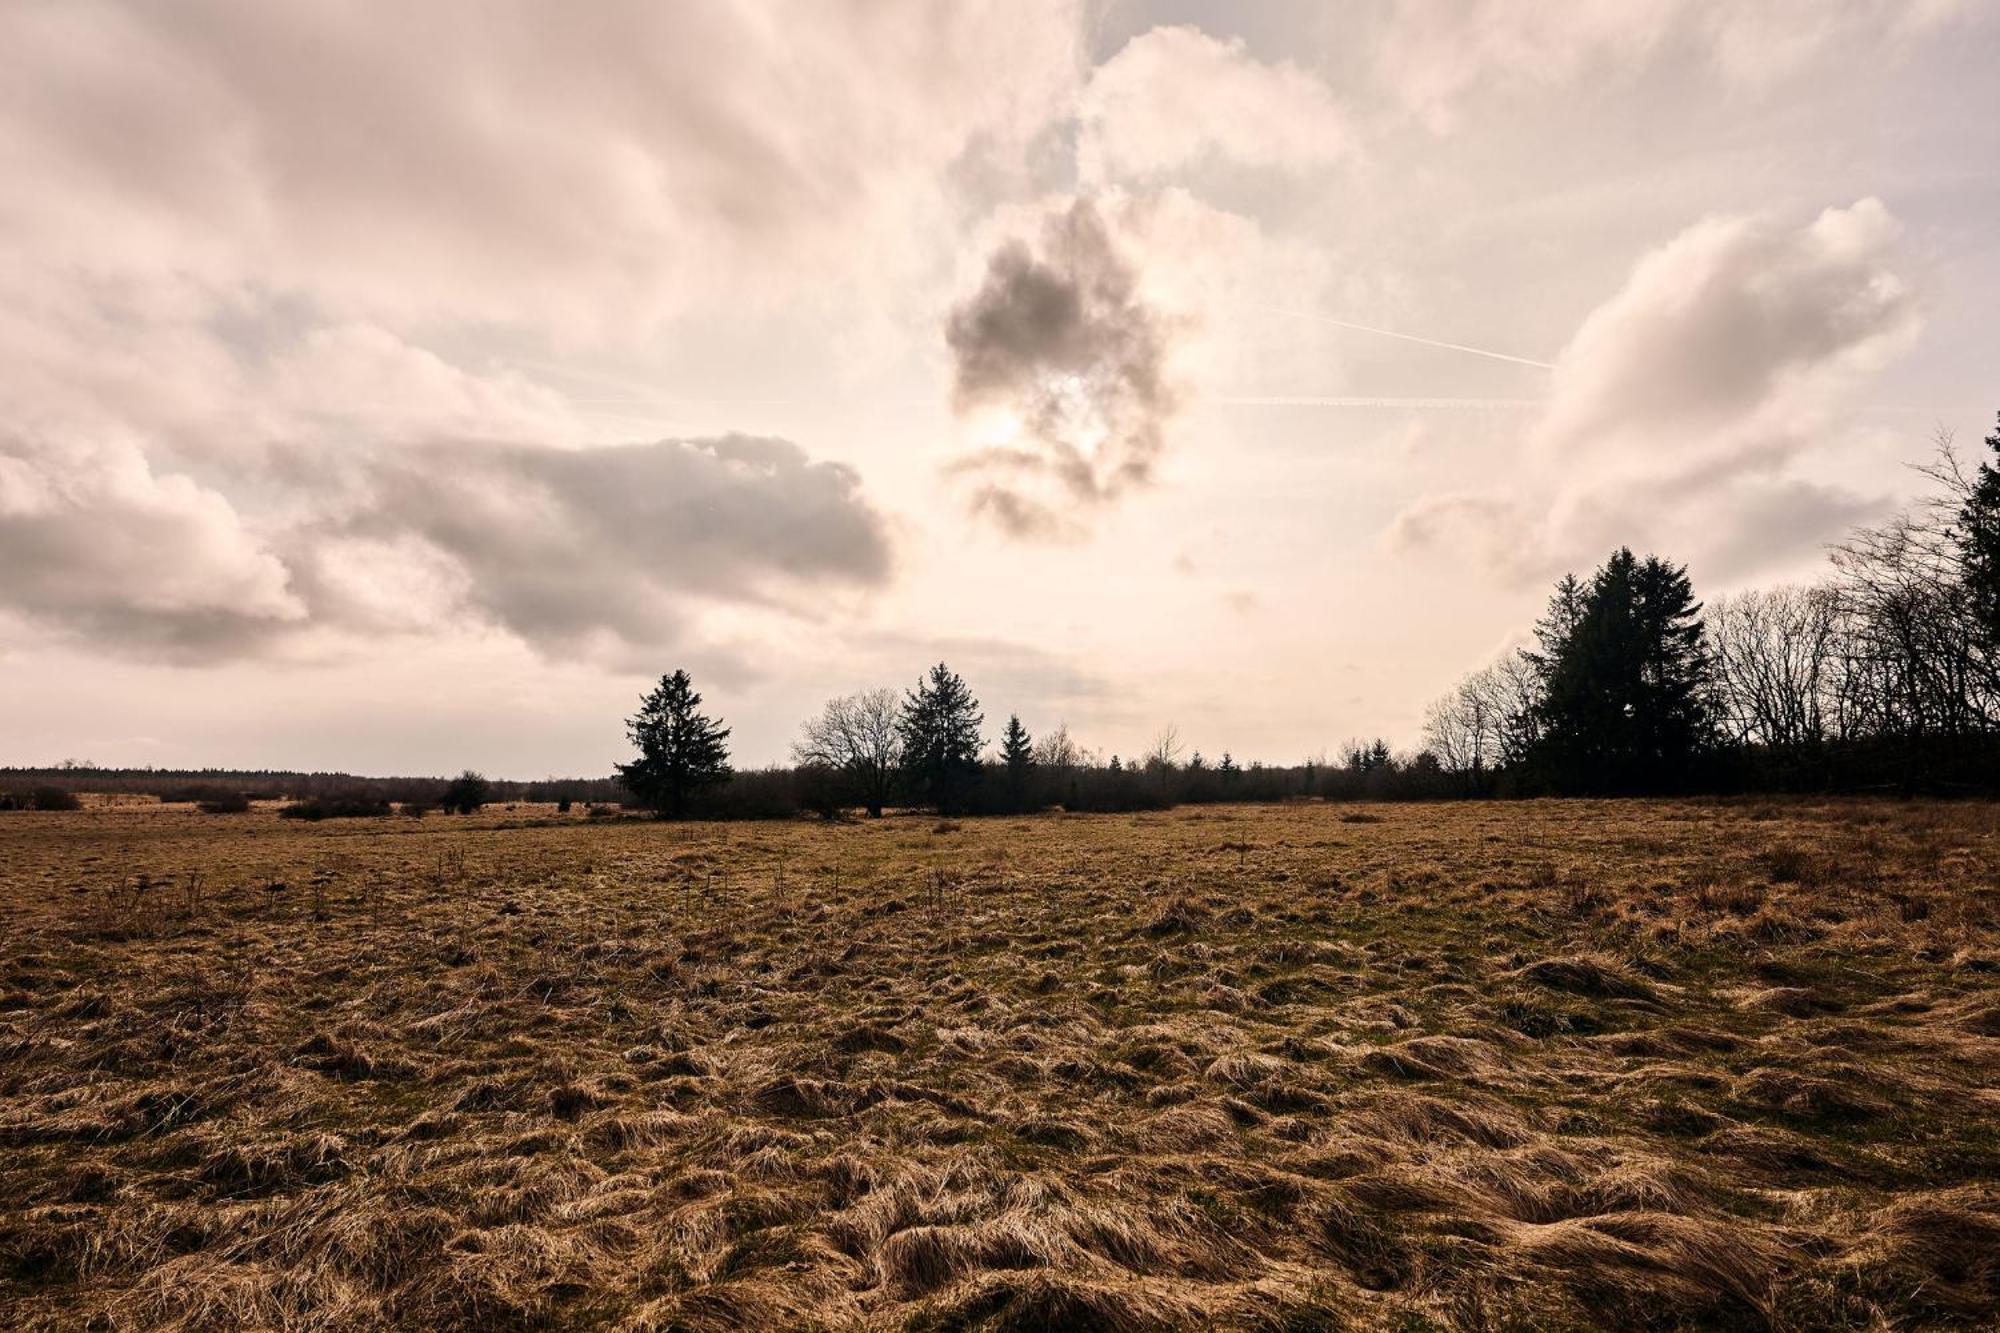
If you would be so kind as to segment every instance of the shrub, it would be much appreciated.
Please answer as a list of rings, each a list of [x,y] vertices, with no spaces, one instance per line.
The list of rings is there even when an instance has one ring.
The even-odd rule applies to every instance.
[[[63,788],[52,785],[37,785],[28,792],[25,808],[38,811],[74,811],[82,808],[82,803],[76,795]]]
[[[563,797],[557,803],[557,812],[564,814],[570,813],[573,805],[571,798],[567,797]]]
[[[198,810],[204,814],[217,815],[246,813],[251,809],[250,797],[241,793],[219,793],[200,800],[197,804]]]
[[[388,801],[357,797],[316,797],[284,807],[279,813],[282,818],[306,820],[315,822],[330,818],[384,817],[392,813]]]
[[[474,813],[491,800],[492,784],[478,772],[468,769],[450,782],[439,799],[439,804],[443,809],[464,815]]]

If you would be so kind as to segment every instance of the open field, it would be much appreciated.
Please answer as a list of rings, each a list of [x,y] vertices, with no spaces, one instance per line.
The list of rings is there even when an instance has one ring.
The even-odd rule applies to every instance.
[[[1992,1325],[2000,1316],[2000,819],[1992,805],[1571,803],[1213,809],[1164,815],[686,826],[557,819],[548,809],[309,825],[144,806],[0,817],[0,1325],[109,1327],[1150,1328]]]

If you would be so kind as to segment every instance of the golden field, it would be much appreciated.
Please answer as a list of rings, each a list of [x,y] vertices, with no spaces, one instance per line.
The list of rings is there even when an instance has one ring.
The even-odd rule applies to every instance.
[[[0,1326],[68,1328],[1148,1329],[1153,1328],[1992,1327],[2000,1314],[2000,818],[1993,805],[1757,802],[1218,807],[1159,815],[680,826],[559,816],[546,807],[310,825],[149,804],[0,817]]]

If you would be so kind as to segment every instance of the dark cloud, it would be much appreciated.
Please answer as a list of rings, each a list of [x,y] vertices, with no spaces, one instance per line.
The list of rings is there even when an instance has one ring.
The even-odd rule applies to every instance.
[[[1091,510],[1149,481],[1176,403],[1165,369],[1169,338],[1165,322],[1138,296],[1136,271],[1115,249],[1102,218],[1090,200],[1079,200],[1044,220],[1037,244],[1011,239],[992,254],[980,289],[951,312],[944,331],[955,362],[954,406],[962,415],[992,410],[1001,416],[1001,442],[959,460],[952,469],[972,482],[971,505],[1017,536],[1046,538],[1077,530]]]
[[[177,476],[154,477],[135,453],[90,461],[12,445],[0,453],[0,608],[120,653],[201,661],[252,655],[311,630],[427,633],[467,620],[497,627],[550,654],[693,644],[690,623],[704,604],[805,610],[807,597],[885,583],[892,563],[886,523],[861,492],[857,473],[842,464],[815,461],[785,440],[732,436],[573,450],[459,443],[332,454],[316,449],[276,450],[262,469],[236,478],[235,495],[260,497],[270,511],[252,523],[222,493]]]
[[[860,494],[858,475],[843,464],[811,461],[799,446],[780,439],[731,436],[569,451],[516,447],[470,448],[433,459],[395,458],[375,480],[375,505],[347,521],[347,532],[381,539],[413,534],[451,557],[467,577],[466,601],[488,619],[532,643],[563,650],[603,633],[635,646],[671,640],[683,604],[692,598],[765,602],[802,587],[881,584],[889,574],[890,552],[884,522]]]

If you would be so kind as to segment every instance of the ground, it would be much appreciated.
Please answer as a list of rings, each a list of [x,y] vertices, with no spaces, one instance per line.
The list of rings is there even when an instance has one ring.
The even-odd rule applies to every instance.
[[[1992,1327],[2000,1300],[2000,809],[1985,804],[1755,802],[1222,807],[1133,816],[672,826],[509,807],[474,816],[299,822],[142,805],[0,817],[0,1323],[9,1327],[1104,1328]]]

